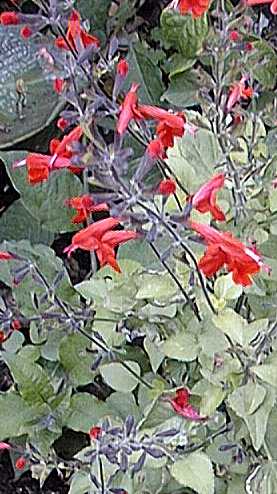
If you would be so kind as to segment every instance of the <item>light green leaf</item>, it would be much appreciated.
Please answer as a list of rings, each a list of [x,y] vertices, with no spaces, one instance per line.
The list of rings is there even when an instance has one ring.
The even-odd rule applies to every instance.
[[[173,477],[182,485],[186,487],[189,487],[194,490],[199,494],[214,494],[214,474],[212,464],[208,456],[201,452],[195,452],[180,460],[178,460],[171,466],[170,470]]]
[[[243,334],[244,330],[248,323],[238,314],[232,309],[227,308],[217,315],[213,317],[213,322],[217,328],[224,332],[227,335],[234,341],[240,343],[242,346],[243,342]]]
[[[255,366],[251,367],[251,371],[252,371],[262,380],[273,386],[277,387],[277,362],[274,364],[266,364],[266,363],[259,366]]]
[[[176,294],[178,289],[176,285],[168,273],[147,274],[149,273],[139,276],[138,281],[140,287],[136,295],[136,299],[163,299],[170,299]]]
[[[182,74],[177,75],[172,77],[168,88],[161,98],[162,101],[167,101],[171,104],[180,107],[186,108],[186,107],[195,105],[197,102],[197,92],[200,86],[196,76],[196,73],[192,71],[187,71]]]
[[[193,335],[184,332],[172,336],[167,339],[161,346],[163,353],[170,358],[182,361],[192,361],[196,359],[198,352],[199,348],[195,338]]]
[[[6,438],[11,437],[16,437],[26,433],[27,428],[26,423],[30,421],[36,417],[36,413],[32,409],[19,395],[13,392],[7,392],[0,396],[0,440],[8,439]]]
[[[206,382],[206,389],[202,397],[200,409],[200,415],[203,416],[210,416],[215,413],[215,412],[217,408],[222,402],[226,395],[226,391],[221,387],[219,386],[215,386],[209,383],[208,386]]]
[[[109,364],[100,367],[100,372],[102,376],[106,383],[116,391],[127,393],[133,391],[136,387],[139,381],[132,373],[122,366],[122,364],[118,362]],[[139,364],[133,361],[126,361],[126,363],[136,374],[140,375],[141,372]]]
[[[86,433],[94,426],[104,417],[112,414],[112,411],[106,403],[102,402],[92,395],[84,392],[85,393],[78,393],[72,396],[70,404],[70,414],[66,422],[66,426],[73,429],[77,431],[81,431]]]
[[[70,484],[70,488],[68,494],[85,494],[90,491],[91,483],[89,478],[89,474],[88,474],[84,472],[76,472],[72,477]]]
[[[71,334],[64,337],[61,341],[59,351],[59,359],[62,366],[69,376],[75,386],[84,385],[92,381],[93,374],[90,368],[93,360],[91,355],[88,354],[86,350],[88,343],[87,337],[77,334]]]
[[[214,293],[217,298],[229,300],[236,299],[241,295],[242,291],[242,286],[234,283],[233,279],[232,278],[232,273],[229,273],[229,274],[218,277],[215,283],[214,288]]]
[[[266,389],[262,386],[257,383],[249,382],[247,384],[238,388],[230,395],[228,399],[228,403],[238,416],[243,418],[247,415],[250,415],[255,412],[265,399],[266,393]]]

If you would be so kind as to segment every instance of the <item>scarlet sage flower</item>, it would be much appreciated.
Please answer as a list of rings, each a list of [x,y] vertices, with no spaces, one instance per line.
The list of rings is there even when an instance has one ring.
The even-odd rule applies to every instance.
[[[25,25],[25,27],[24,25],[20,31],[20,35],[25,39],[28,39],[33,33],[32,29],[27,25]]]
[[[2,251],[0,251],[0,261],[5,260],[9,260],[14,259],[14,256],[8,252]]]
[[[25,160],[27,169],[28,176],[28,180],[31,186],[42,182],[48,180],[49,176],[51,172],[57,169],[64,168],[68,168],[72,165],[68,158],[57,158],[54,165],[51,163],[53,158],[51,155],[44,155],[36,153],[30,153]],[[19,165],[17,164],[15,167]]]
[[[108,205],[105,203],[95,205],[93,199],[88,195],[82,195],[84,196],[76,197],[72,198],[65,201],[65,204],[70,207],[77,210],[77,214],[72,218],[72,222],[75,224],[81,223],[85,221],[90,213],[102,211],[108,211],[109,209]]]
[[[120,219],[111,217],[96,222],[83,229],[73,236],[71,245],[63,250],[70,256],[72,252],[79,248],[88,251],[95,251],[101,267],[102,267],[108,264],[117,272],[121,272],[120,268],[115,257],[115,248],[119,245],[137,237],[137,233],[132,231],[125,231],[111,230],[120,223]]]
[[[160,139],[155,139],[151,141],[150,141],[148,145],[147,146],[146,151],[149,156],[152,160],[155,160],[159,158],[163,159],[166,158],[166,152],[164,147]]]
[[[67,32],[66,35],[66,40],[62,37],[58,37],[55,42],[56,46],[61,49],[68,50],[72,49],[78,51],[79,47],[86,48],[89,46],[93,46],[97,48],[101,45],[97,37],[91,35],[81,28],[81,18],[79,12],[75,10],[73,10],[69,19]]]
[[[179,14],[184,15],[190,13],[195,18],[200,17],[208,10],[209,6],[210,0],[173,0],[171,3],[167,8],[172,8],[176,9],[181,13]]]
[[[116,68],[117,74],[120,74],[118,75],[125,78],[126,77],[127,77],[129,69],[129,65],[126,59],[122,58],[118,63]]]
[[[89,432],[90,438],[96,440],[99,438],[102,432],[102,428],[98,426],[94,426],[96,427],[92,427]]]
[[[121,135],[125,133],[131,120],[133,119],[137,120],[142,118],[142,117],[138,109],[138,102],[137,91],[139,87],[139,84],[133,83],[130,90],[127,94],[120,108],[119,116],[116,127],[117,132]]]
[[[174,180],[170,179],[165,179],[161,181],[158,187],[158,193],[164,196],[168,196],[175,193],[176,191],[176,184]]]
[[[210,212],[212,216],[215,220],[221,221],[225,221],[225,216],[216,203],[216,194],[218,190],[224,186],[225,179],[224,174],[218,174],[200,188],[189,200],[195,209],[202,213]]]
[[[252,275],[257,274],[263,267],[268,273],[268,267],[264,264],[260,255],[251,248],[245,245],[228,232],[220,232],[208,225],[201,224],[194,222],[190,222],[191,228],[202,236],[207,245],[207,249],[204,255],[200,260],[198,264],[200,270],[208,277],[212,276],[225,265],[230,273],[232,271],[232,277],[234,282],[243,286],[250,286],[252,283]]]
[[[227,112],[231,111],[234,106],[242,99],[243,99],[247,100],[252,98],[254,93],[252,87],[248,85],[248,78],[244,76],[245,77],[242,77],[240,81],[234,84],[231,89],[227,100],[226,108]]]
[[[246,4],[249,6],[253,6],[267,4],[271,4],[270,7],[272,14],[277,14],[277,0],[246,0]]]
[[[8,12],[2,12],[0,16],[0,23],[3,25],[17,25],[20,23],[20,19],[19,15],[15,12],[11,12],[7,11]]]
[[[16,460],[15,465],[16,469],[21,470],[23,470],[25,467],[27,463],[26,459],[22,456]]]
[[[201,416],[198,412],[195,407],[192,406],[189,402],[191,393],[188,388],[182,388],[177,390],[175,398],[169,399],[171,405],[178,415],[182,416],[189,420],[199,421],[208,419],[207,417]]]
[[[138,108],[140,114],[143,118],[148,119],[157,120],[158,124],[156,130],[156,132],[162,145],[166,148],[174,146],[174,137],[183,137],[185,130],[186,118],[184,114],[180,112],[175,114],[167,111],[158,107],[147,105],[139,105]]]

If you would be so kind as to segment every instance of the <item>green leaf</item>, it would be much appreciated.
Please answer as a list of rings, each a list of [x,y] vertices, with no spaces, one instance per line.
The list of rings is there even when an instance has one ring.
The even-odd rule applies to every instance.
[[[20,34],[20,27],[10,25],[7,30],[6,26],[0,25],[0,62],[1,70],[0,93],[0,120],[6,131],[0,131],[0,149],[3,149],[30,137],[49,125],[50,122],[57,116],[64,103],[59,103],[58,95],[53,91],[52,74],[42,68],[38,60],[38,54],[42,44],[47,47],[49,41],[45,38],[42,38],[23,40]],[[17,92],[17,81],[21,81],[21,85],[26,96],[25,105],[19,114],[17,102],[19,101],[19,96]]]
[[[277,57],[275,53],[274,49],[266,40],[260,40],[253,43],[254,49],[250,53],[248,57],[247,67],[253,78],[260,82],[264,89],[269,89],[274,88],[276,81],[276,69]]]
[[[124,85],[124,90],[128,91],[132,82],[139,83],[140,85],[138,92],[139,97],[141,102],[145,104],[151,104],[155,103],[158,104],[163,91],[163,88],[161,72],[157,64],[150,57],[148,53],[148,47],[140,43],[131,44],[127,58],[129,65],[129,71],[128,76]]]
[[[136,387],[139,381],[132,373],[122,366],[122,364],[118,362],[104,365],[100,366],[100,372],[103,378],[108,385],[116,391],[127,393],[133,391]],[[133,361],[125,361],[125,362],[136,374],[140,375],[141,372],[139,364]]]
[[[190,192],[195,192],[199,186],[209,179],[214,172],[215,163],[217,163],[219,158],[219,147],[217,139],[213,133],[205,129],[199,129],[194,136],[187,133],[181,138],[176,138],[174,147],[168,150],[168,164],[173,171]]]
[[[172,280],[169,274],[165,273],[159,273],[153,274],[147,273],[139,276],[138,281],[140,287],[136,295],[136,299],[140,300],[143,299],[159,299],[157,300],[170,299],[177,293],[178,289],[176,285]]]
[[[6,438],[11,437],[16,437],[26,433],[27,428],[26,423],[36,417],[36,414],[24,400],[17,394],[13,392],[7,392],[0,396],[0,440],[8,439]]]
[[[89,474],[84,472],[76,472],[72,477],[70,484],[70,488],[68,494],[85,494],[90,491],[91,483],[89,478]]]
[[[265,364],[267,363],[257,366],[255,366],[251,367],[251,371],[252,371],[262,380],[273,386],[277,387],[277,362],[270,364]]]
[[[215,386],[209,383],[208,386],[206,383],[206,389],[202,397],[200,409],[200,415],[205,416],[210,416],[215,413],[215,412],[217,408],[222,402],[226,395],[226,391],[221,387],[219,386]]]
[[[182,485],[190,488],[194,490],[199,494],[214,494],[214,474],[212,464],[208,456],[201,452],[195,452],[180,460],[177,460],[170,469],[172,476]]]
[[[217,328],[224,332],[227,335],[234,341],[240,343],[242,346],[243,342],[243,334],[244,330],[247,325],[247,323],[240,315],[236,313],[233,309],[227,308],[217,315],[213,317],[213,322]]]
[[[192,361],[196,359],[199,349],[198,345],[194,336],[190,334],[182,332],[182,333],[177,334],[170,337],[160,346],[165,355],[173,359],[184,361]]]
[[[190,59],[201,53],[204,40],[208,34],[208,22],[206,14],[194,20],[191,15],[180,16],[177,12],[170,10],[164,10],[161,17],[161,26],[163,39],[178,51],[182,53],[186,58]]]
[[[102,402],[92,395],[84,392],[85,393],[78,393],[72,396],[70,404],[70,414],[66,421],[66,426],[77,431],[81,431],[87,433],[89,432],[90,428],[98,423],[100,419],[107,415],[111,415],[112,411],[106,403]]]
[[[28,183],[26,173],[25,167],[12,170],[13,163],[26,157],[26,153],[18,152],[2,152],[0,157],[8,167],[8,169],[11,180],[21,196],[22,204],[33,218],[39,223],[40,227],[55,232],[73,230],[77,229],[71,222],[73,214],[64,204],[66,199],[82,194],[82,184],[78,178],[67,170],[57,170],[50,175],[49,180],[43,183],[32,186]]]
[[[88,341],[86,337],[78,334],[71,334],[64,337],[61,341],[59,349],[59,360],[64,369],[68,374],[72,382],[75,386],[84,385],[92,381],[93,374],[90,368],[92,363],[92,356],[87,353],[86,349],[88,345]]]
[[[236,299],[241,295],[242,291],[242,286],[234,283],[233,279],[232,278],[232,273],[229,273],[229,274],[218,277],[215,283],[214,288],[214,293],[217,298],[229,300]]]
[[[271,188],[269,192],[269,201],[270,211],[273,213],[277,211],[277,189],[273,188]]]
[[[249,382],[247,384],[238,388],[229,396],[228,400],[229,404],[238,416],[245,418],[246,415],[250,415],[254,413],[263,402],[265,398],[266,394],[266,389],[262,386],[257,383]]]
[[[197,91],[199,90],[200,86],[195,72],[191,71],[187,71],[182,74],[177,75],[171,78],[170,83],[168,88],[161,98],[162,101],[168,101],[172,105],[185,108],[191,106],[195,105],[197,102]]]
[[[33,406],[38,406],[48,402],[54,395],[54,389],[46,372],[41,366],[34,362],[30,361],[28,352],[26,355],[26,347],[16,354],[17,355],[5,352],[2,358],[8,366],[14,379],[18,385],[21,395],[27,403]]]

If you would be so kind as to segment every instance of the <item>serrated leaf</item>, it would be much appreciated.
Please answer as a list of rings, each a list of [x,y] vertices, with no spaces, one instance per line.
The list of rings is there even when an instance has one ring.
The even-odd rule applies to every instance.
[[[180,460],[178,460],[171,466],[170,471],[173,477],[182,485],[190,488],[194,490],[199,494],[214,494],[214,474],[212,464],[208,456],[201,452],[195,452]]]

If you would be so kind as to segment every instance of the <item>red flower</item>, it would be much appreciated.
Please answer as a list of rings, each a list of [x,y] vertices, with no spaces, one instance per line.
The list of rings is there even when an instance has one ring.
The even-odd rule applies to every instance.
[[[253,50],[253,43],[249,42],[248,41],[245,45],[245,51],[249,52]]]
[[[11,449],[11,447],[8,443],[2,442],[0,442],[0,451],[3,450]]]
[[[55,78],[53,82],[53,87],[54,91],[58,94],[60,94],[62,93],[65,86],[65,82],[64,79],[60,78]]]
[[[239,41],[240,37],[239,33],[237,32],[239,31],[234,30],[229,33],[229,37],[230,41],[235,42]]]
[[[9,260],[14,259],[14,256],[8,252],[0,251],[0,261],[3,260]]]
[[[20,330],[22,326],[21,327],[21,323],[18,319],[14,319],[11,324],[13,330]]]
[[[32,185],[48,180],[50,173],[54,170],[60,168],[70,168],[71,164],[70,160],[67,158],[58,157],[55,161],[55,164],[51,164],[53,157],[50,155],[44,155],[36,153],[30,153],[25,160],[27,169],[29,183]]]
[[[6,11],[8,12],[2,12],[0,16],[0,23],[3,25],[16,25],[20,23],[20,19],[17,13],[16,12],[12,12]]]
[[[177,391],[175,397],[169,400],[174,410],[180,415],[186,418],[186,419],[198,421],[201,420],[206,420],[207,417],[201,416],[198,412],[189,402],[190,396],[191,394],[189,388],[182,388]]]
[[[55,149],[54,150],[52,146],[53,155],[57,157],[60,156],[64,156],[67,151],[71,154],[67,155],[66,157],[72,156],[72,154],[70,147],[71,146],[73,142],[75,142],[79,141],[83,134],[83,129],[79,126],[77,126],[72,130],[60,141],[57,139],[54,141],[56,145]],[[53,147],[53,142],[52,145]]]
[[[15,465],[16,469],[21,470],[23,470],[25,467],[27,463],[26,459],[22,456],[16,460]]]
[[[122,77],[126,77],[128,73],[129,69],[129,65],[126,59],[122,58],[118,63],[117,66],[116,71],[117,69],[117,74],[118,74]]]
[[[129,124],[132,119],[138,119],[142,118],[137,106],[138,102],[138,98],[136,93],[139,87],[139,84],[132,83],[131,89],[127,94],[121,106],[118,120],[116,128],[117,132],[121,135],[124,134],[127,129]]]
[[[234,106],[241,100],[239,99],[251,99],[253,96],[253,88],[249,86],[248,85],[247,80],[248,82],[248,77],[242,77],[240,81],[234,84],[231,89],[229,94],[226,106],[227,112],[231,111]]]
[[[76,197],[66,200],[65,203],[66,205],[77,210],[77,214],[73,217],[72,222],[75,224],[84,222],[88,217],[89,213],[101,211],[107,211],[110,209],[106,203],[102,203],[97,205],[96,206],[93,200],[89,195],[84,195],[80,197]]]
[[[271,7],[270,7],[272,14],[277,14],[277,0],[246,0],[246,4],[249,6],[252,6],[266,4],[271,4]]]
[[[71,245],[63,250],[70,256],[73,251],[79,248],[84,250],[95,251],[101,266],[102,267],[108,263],[116,272],[121,272],[120,268],[115,257],[115,247],[129,240],[137,238],[137,233],[130,231],[125,231],[111,230],[120,223],[120,219],[111,217],[96,222],[83,229],[73,236]]]
[[[176,184],[174,180],[170,179],[165,179],[161,181],[158,187],[158,193],[164,196],[168,196],[175,193],[176,191]]]
[[[172,3],[166,8],[173,8],[178,9],[182,16],[188,13],[191,13],[194,18],[200,17],[208,10],[209,6],[210,0],[173,0]]]
[[[220,232],[213,228],[207,225],[191,222],[190,227],[202,236],[208,247],[204,255],[200,260],[198,264],[201,271],[208,277],[212,276],[225,265],[232,274],[233,281],[244,286],[249,286],[253,283],[251,276],[259,272],[263,266],[267,272],[268,268],[264,264],[259,254],[251,248],[246,246],[228,232]]]
[[[69,122],[64,118],[62,117],[58,119],[57,123],[57,127],[62,131],[63,131],[69,126]]]
[[[148,143],[146,151],[150,157],[150,158],[154,160],[159,158],[163,159],[166,158],[166,152],[164,147],[160,139],[156,138]]]
[[[225,216],[216,203],[216,194],[218,190],[224,186],[224,182],[225,178],[223,173],[222,173],[215,176],[209,181],[205,184],[189,199],[193,207],[197,210],[202,213],[210,212],[215,220],[221,221],[225,221]]]
[[[143,118],[157,120],[158,124],[156,130],[158,136],[160,141],[165,148],[174,146],[174,137],[182,137],[185,131],[185,127],[186,119],[184,114],[180,112],[175,114],[167,111],[158,107],[147,105],[139,105],[138,108],[140,114]]]
[[[25,27],[24,25],[20,31],[20,35],[25,39],[28,39],[32,34],[32,29],[27,25],[25,25]]]
[[[81,24],[81,18],[79,12],[75,10],[73,10],[69,19],[67,32],[66,35],[66,40],[62,37],[58,37],[55,42],[56,46],[61,49],[67,50],[72,49],[78,51],[79,44],[81,43],[82,47],[86,48],[92,44],[96,49],[101,45],[97,37],[91,35],[82,29]]]
[[[97,426],[93,427],[92,427],[89,432],[90,438],[95,440],[99,439],[100,436],[102,432],[102,428]]]
[[[4,332],[1,330],[0,331],[0,345],[6,340],[6,336]]]

